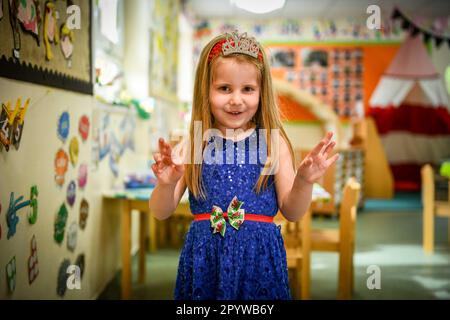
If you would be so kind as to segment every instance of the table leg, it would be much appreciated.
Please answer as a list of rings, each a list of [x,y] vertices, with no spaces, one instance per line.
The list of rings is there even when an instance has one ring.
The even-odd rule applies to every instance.
[[[121,279],[122,295],[122,299],[129,299],[131,292],[131,247],[131,213],[130,206],[128,201],[122,201],[121,225],[122,245],[122,274]]]
[[[156,220],[154,216],[150,213],[149,216],[149,252],[152,253],[156,252],[157,245],[156,232]]]
[[[139,273],[138,282],[142,284],[143,283],[145,282],[146,274],[146,232],[147,224],[146,222],[147,212],[140,211],[140,221],[139,228],[140,226],[139,237]]]

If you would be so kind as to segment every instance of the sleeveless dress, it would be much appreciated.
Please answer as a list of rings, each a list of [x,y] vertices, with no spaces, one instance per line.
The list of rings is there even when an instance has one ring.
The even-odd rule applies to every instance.
[[[180,256],[175,292],[175,299],[182,300],[263,300],[290,299],[285,247],[279,226],[273,223],[245,220],[238,230],[234,229],[227,220],[224,237],[219,233],[214,233],[209,220],[192,221],[186,236]],[[214,135],[209,141],[205,149],[202,168],[202,176],[206,197],[197,199],[189,192],[190,207],[192,214],[210,213],[214,205],[226,212],[230,203],[235,196],[243,203],[241,207],[247,213],[270,216],[274,216],[279,212],[273,174],[268,181],[268,186],[263,192],[255,193],[254,188],[266,159],[258,156],[255,162],[255,146],[258,153],[262,150],[266,151],[264,135],[259,135],[257,127],[247,138],[236,142]]]

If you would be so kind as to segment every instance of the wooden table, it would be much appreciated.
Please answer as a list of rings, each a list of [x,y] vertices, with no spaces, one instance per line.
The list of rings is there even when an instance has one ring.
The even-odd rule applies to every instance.
[[[146,276],[146,246],[147,234],[146,232],[147,220],[149,220],[149,246],[150,252],[155,252],[157,247],[156,230],[156,220],[153,215],[149,215],[149,207],[148,202],[153,189],[129,189],[125,190],[110,190],[103,192],[103,198],[109,201],[116,201],[120,202],[121,210],[121,250],[122,262],[121,285],[122,290],[121,295],[122,299],[129,299],[131,294],[131,285],[132,281],[131,266],[131,215],[133,210],[137,210],[140,214],[139,223],[139,252],[138,283],[144,283]],[[190,214],[189,204],[187,194],[185,194],[175,212],[182,215]]]

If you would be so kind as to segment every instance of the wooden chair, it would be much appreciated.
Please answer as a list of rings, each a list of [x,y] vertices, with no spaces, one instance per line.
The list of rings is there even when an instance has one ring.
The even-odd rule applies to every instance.
[[[354,273],[353,258],[355,243],[355,234],[357,207],[360,189],[360,185],[355,178],[350,178],[347,182],[343,191],[343,195],[339,211],[339,229],[311,229],[311,250],[333,252],[339,252],[339,268],[338,291],[338,299],[351,299],[353,288],[353,282]]]
[[[295,298],[305,300],[310,298],[310,240],[311,218],[310,212],[307,212],[299,222],[289,222],[283,219],[280,212],[277,216],[276,222],[282,222],[282,231],[286,250],[287,262],[290,278],[291,287]]]
[[[450,217],[450,188],[449,191],[449,199],[447,202],[443,201],[435,201],[435,190],[434,171],[431,165],[427,164],[421,168],[422,186],[423,217],[423,248],[426,253],[433,253],[434,249],[434,220],[435,216],[442,217]],[[450,220],[449,218],[448,227],[448,239],[450,243]]]

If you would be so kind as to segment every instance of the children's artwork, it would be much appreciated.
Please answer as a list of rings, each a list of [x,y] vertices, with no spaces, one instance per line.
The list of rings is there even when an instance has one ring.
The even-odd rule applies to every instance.
[[[74,252],[76,247],[77,241],[77,224],[76,222],[72,222],[69,227],[67,235],[67,249],[71,251],[72,252]]]
[[[9,293],[13,293],[15,289],[16,283],[16,262],[15,255],[8,263],[6,266],[6,275]]]
[[[118,177],[119,171],[118,167],[117,158],[116,158],[111,154],[110,153],[109,162],[109,163],[111,171],[116,178]]]
[[[63,54],[63,57],[67,60],[68,60],[72,57],[74,46],[74,34],[73,30],[69,29],[65,22],[61,26],[60,35],[61,33],[60,47]],[[69,63],[68,67],[71,67],[71,63]]]
[[[78,185],[80,189],[82,189],[86,186],[87,182],[88,169],[87,164],[82,164],[79,166],[78,177]]]
[[[70,142],[69,146],[69,150],[70,160],[73,166],[75,166],[78,160],[79,150],[79,146],[77,137],[73,137]]]
[[[67,287],[67,281],[69,277],[69,273],[67,273],[67,271],[70,265],[70,260],[68,259],[64,259],[59,268],[57,282],[57,294],[61,297],[63,297],[66,291]]]
[[[91,142],[91,165],[92,163],[91,169],[93,170],[97,170],[100,159],[99,136],[99,130],[97,129],[93,129],[93,132]]]
[[[45,4],[44,25],[44,29],[43,33],[46,55],[46,59],[50,61],[53,59],[53,55],[51,47],[52,43],[56,45],[59,43],[59,32],[57,26],[57,20],[59,13],[55,9],[55,3],[52,1],[47,1]]]
[[[84,142],[87,140],[89,133],[90,127],[90,123],[89,118],[85,115],[84,115],[80,118],[79,123],[79,132],[83,142]]]
[[[21,46],[20,40],[19,25],[21,23],[23,30],[32,34],[39,46],[39,26],[41,22],[41,12],[39,2],[36,0],[9,0],[10,10],[10,15],[11,25],[13,29],[13,33],[18,33],[14,35],[14,39],[19,38],[19,50]]]
[[[85,267],[85,257],[84,253],[78,255],[75,264],[79,267],[80,271],[80,278],[82,278],[84,273]]]
[[[29,206],[30,204],[30,200],[23,200],[23,196],[18,197],[20,198],[14,199],[14,192],[11,192],[10,197],[10,201],[9,205],[6,219],[7,219],[8,232],[7,237],[8,239],[15,235],[16,231],[16,227],[19,221],[19,217],[17,215],[17,211],[24,207]]]
[[[69,134],[70,128],[70,116],[68,112],[66,111],[60,115],[60,116],[58,120],[58,126],[57,130],[58,138],[59,138],[64,142],[65,142]]]
[[[87,223],[87,219],[89,214],[89,205],[86,199],[82,199],[80,204],[79,223],[80,228],[83,230],[85,229]]]
[[[31,247],[31,251],[30,256],[28,260],[28,270],[29,284],[31,285],[32,283],[37,277],[39,273],[38,261],[37,250],[37,246],[36,239],[35,235],[32,236],[30,247]]]
[[[54,240],[59,244],[61,244],[64,238],[65,227],[67,222],[68,212],[66,207],[64,203],[63,203],[60,208],[57,214],[54,225]]]
[[[21,98],[17,98],[15,109],[10,109],[10,104],[9,100],[6,104],[2,104],[2,108],[0,116],[0,146],[4,146],[7,152],[11,144],[15,146],[17,151],[19,147],[22,135],[24,123],[24,118],[30,101],[29,97],[26,101],[23,107],[21,107]]]
[[[281,50],[287,51],[292,50],[296,52],[299,59],[292,59],[295,64],[281,63],[274,71],[274,77],[281,78],[293,84],[317,97],[325,103],[333,107],[336,114],[342,117],[347,118],[355,115],[357,105],[364,99],[363,94],[364,90],[363,85],[363,49],[359,47],[350,45],[340,47],[319,45],[315,46],[305,46],[297,45],[278,47],[275,45],[270,48],[270,52],[277,52]]]
[[[176,0],[156,0],[154,3],[152,20],[154,23],[155,28],[152,29],[150,43],[150,84],[151,96],[164,97],[170,99],[176,98],[177,84],[177,67],[178,25],[178,15],[180,11],[180,2]]]
[[[30,194],[30,210],[28,216],[28,220],[30,224],[35,224],[37,220],[38,212],[38,200],[37,198],[39,193],[36,185],[34,185],[31,187]]]
[[[2,0],[9,8],[9,24],[4,21],[0,24],[0,33],[2,37],[2,45],[0,49],[0,76],[8,78],[40,84],[89,94],[93,94],[93,82],[91,52],[91,11],[92,1],[58,1],[50,0],[46,1],[32,0]],[[40,50],[40,39],[44,40],[44,47],[43,54],[39,54]],[[53,50],[54,46],[58,46],[60,50]]]
[[[272,67],[276,68],[279,67],[288,67],[290,68],[295,66],[296,54],[295,50],[291,49],[272,49],[271,52],[271,63]]]
[[[65,178],[65,173],[67,172],[68,166],[69,158],[67,154],[63,149],[59,149],[55,156],[55,162],[54,160],[55,170],[55,180],[57,184],[57,185],[61,186],[64,184]]]
[[[99,151],[99,160],[101,161],[110,151],[111,145],[109,137],[110,137],[109,122],[110,124],[110,115],[108,114],[104,114],[101,120],[101,124],[99,132],[99,141],[98,145]]]
[[[68,204],[72,207],[75,201],[76,197],[76,185],[74,181],[73,180],[68,184],[67,189],[67,200]]]

